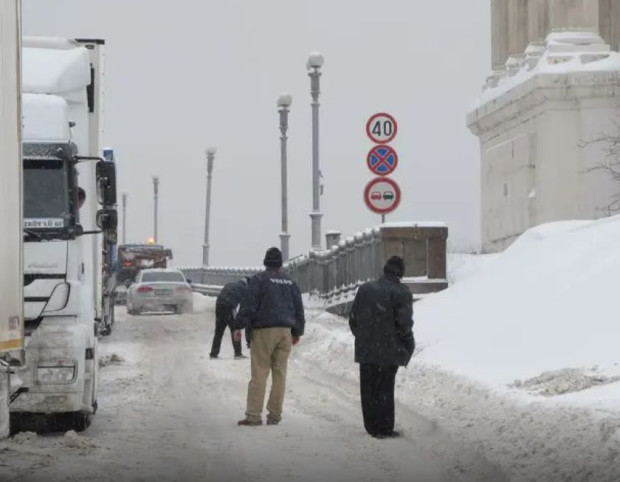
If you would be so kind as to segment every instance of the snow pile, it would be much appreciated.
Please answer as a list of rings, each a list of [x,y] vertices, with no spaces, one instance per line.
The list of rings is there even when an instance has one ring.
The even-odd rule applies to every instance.
[[[597,386],[604,385],[620,381],[620,376],[606,376],[599,373],[595,370],[575,369],[570,369],[566,369],[547,371],[538,376],[522,381],[517,379],[512,386],[518,388],[522,388],[532,393],[545,396],[555,396],[567,393],[582,391]]]
[[[20,432],[14,435],[11,440],[16,444],[22,445],[30,443],[38,439],[38,435],[34,432],[26,431],[28,432]]]
[[[62,442],[65,447],[70,448],[78,449],[82,450],[94,448],[95,446],[90,439],[79,435],[79,434],[72,430],[66,432],[63,438]]]
[[[539,226],[527,232],[512,246],[477,273],[467,277],[447,290],[430,296],[415,305],[416,353],[408,369],[399,371],[396,394],[400,401],[446,430],[458,439],[473,445],[490,461],[506,471],[511,480],[620,480],[620,352],[618,348],[620,326],[615,295],[620,264],[617,241],[620,237],[620,216],[597,221],[562,222]],[[296,355],[343,379],[358,381],[358,368],[353,362],[353,339],[344,318],[311,312],[305,338]]]
[[[193,292],[193,304],[194,312],[198,313],[210,311],[214,311],[215,305],[216,297],[212,297],[201,294],[202,293]]]
[[[124,363],[125,359],[121,356],[114,353],[111,354],[107,354],[100,356],[99,361],[99,367],[102,368],[111,365],[116,365]]]
[[[495,71],[488,79],[483,92],[473,108],[475,109],[518,87],[538,75],[559,74],[582,72],[617,72],[620,68],[620,53],[611,51],[609,47],[599,35],[591,32],[567,31],[550,33],[543,44],[531,43],[523,54],[510,56],[502,68]]]
[[[447,253],[447,276],[449,284],[451,285],[467,278],[479,272],[497,258],[498,254],[480,254],[458,253]]]
[[[617,375],[619,358],[616,340],[620,337],[620,325],[617,321],[615,296],[617,274],[620,269],[620,256],[616,240],[620,234],[620,216],[599,221],[562,222],[539,226],[526,232],[513,245],[478,274],[466,279],[447,290],[429,297],[417,306],[417,334],[425,346],[419,360],[429,363],[440,363],[443,367],[502,389],[518,379],[535,377],[548,370],[597,366],[608,375]]]

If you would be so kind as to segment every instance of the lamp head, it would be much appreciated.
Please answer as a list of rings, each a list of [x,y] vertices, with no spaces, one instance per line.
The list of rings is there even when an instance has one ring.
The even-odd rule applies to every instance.
[[[307,62],[307,66],[308,70],[313,68],[317,69],[321,68],[324,62],[324,58],[322,54],[318,52],[312,52],[309,56]]]
[[[279,96],[277,103],[278,108],[287,108],[291,106],[292,102],[292,96],[289,94],[284,93]]]

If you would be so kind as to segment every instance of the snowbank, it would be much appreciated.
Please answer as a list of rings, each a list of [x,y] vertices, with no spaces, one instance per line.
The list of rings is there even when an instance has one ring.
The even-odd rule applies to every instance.
[[[396,394],[400,401],[444,428],[456,438],[472,444],[492,462],[504,469],[512,480],[610,480],[620,480],[620,351],[618,347],[620,332],[615,295],[620,259],[617,241],[620,237],[620,216],[602,220],[554,223],[534,228],[477,273],[464,278],[446,291],[432,295],[416,304],[416,353],[408,369],[399,371]],[[345,319],[314,311],[299,356],[342,379],[357,380],[357,367],[353,363],[353,341]]]
[[[216,298],[208,296],[195,292],[193,292],[193,307],[195,313],[201,312],[214,311]]]
[[[450,285],[461,281],[477,273],[488,266],[491,262],[497,258],[499,254],[480,254],[458,253],[447,253],[447,277]]]

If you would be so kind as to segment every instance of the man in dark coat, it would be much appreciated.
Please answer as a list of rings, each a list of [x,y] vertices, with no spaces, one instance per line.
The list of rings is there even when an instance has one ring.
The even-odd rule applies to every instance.
[[[362,409],[365,429],[372,436],[378,438],[395,437],[400,435],[394,429],[394,390],[396,374],[399,366],[407,366],[415,349],[415,343],[412,329],[413,325],[412,310],[413,299],[409,289],[400,282],[404,272],[404,263],[401,257],[395,256],[389,259],[384,267],[384,275],[377,280],[363,284],[356,294],[349,317],[350,328],[355,338],[355,361],[360,364],[360,388]]]
[[[282,254],[278,248],[269,248],[264,259],[265,270],[251,279],[247,296],[242,303],[234,328],[239,329],[247,326],[251,327],[251,379],[248,386],[246,417],[237,423],[241,426],[261,426],[267,379],[271,371],[272,384],[267,405],[267,425],[276,425],[281,421],[285,390],[288,359],[293,345],[297,344],[304,331],[305,323],[304,310],[300,290],[297,284],[282,271]]]
[[[222,289],[219,294],[216,301],[216,323],[210,356],[212,358],[218,358],[221,346],[222,337],[227,327],[231,329],[231,336],[235,357],[237,359],[245,358],[242,352],[240,333],[234,333],[232,326],[235,311],[247,294],[249,277],[241,280],[226,284]]]

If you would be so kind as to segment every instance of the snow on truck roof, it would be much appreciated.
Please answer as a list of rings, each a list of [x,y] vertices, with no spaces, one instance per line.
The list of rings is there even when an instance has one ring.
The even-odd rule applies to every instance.
[[[56,142],[60,139],[70,139],[70,129],[68,121],[68,108],[66,100],[60,97],[52,95],[34,94],[25,93],[22,97],[23,125],[23,140],[26,142],[32,141],[45,142]]]
[[[74,39],[59,37],[31,36],[24,36],[22,40],[22,48],[38,48],[53,49],[66,50],[75,48],[79,44]]]
[[[74,43],[72,48],[62,49],[51,47],[42,48],[38,47],[27,47],[23,48],[22,60],[23,92],[39,94],[61,94],[83,89],[90,84],[90,63],[87,49]]]

